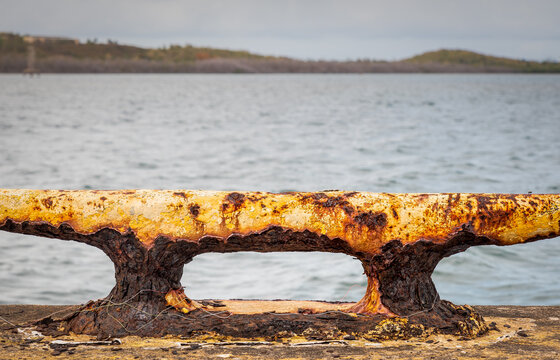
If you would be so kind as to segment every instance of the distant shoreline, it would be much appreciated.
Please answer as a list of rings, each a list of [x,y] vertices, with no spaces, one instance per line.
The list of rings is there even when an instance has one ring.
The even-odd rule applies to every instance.
[[[301,60],[284,57],[263,56],[248,52],[189,46],[172,46],[156,49],[151,49],[119,44],[117,42],[99,43],[92,41],[81,43],[75,39],[26,36],[10,33],[0,33],[0,73],[204,73],[261,73],[265,74],[282,73],[345,73],[560,73],[560,62],[546,62],[526,61],[485,55],[465,50],[441,50],[424,53],[410,58],[398,61],[383,61],[367,59],[343,61],[309,60]]]
[[[35,61],[39,73],[200,73],[261,74],[289,73],[298,74],[338,74],[395,73],[560,73],[560,71],[538,72],[521,71],[499,66],[476,66],[472,65],[432,63],[418,64],[403,62],[362,62],[352,61],[346,62],[324,61],[272,60],[238,59],[219,58],[192,62],[176,63],[160,61],[138,60],[98,60],[86,59],[82,60],[66,57],[58,57]],[[6,58],[0,57],[0,73],[22,73],[26,67],[26,58]]]

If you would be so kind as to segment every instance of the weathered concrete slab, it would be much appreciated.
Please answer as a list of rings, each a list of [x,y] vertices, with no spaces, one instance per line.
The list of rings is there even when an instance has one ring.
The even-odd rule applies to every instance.
[[[470,339],[447,335],[433,335],[405,340],[377,341],[354,340],[350,338],[328,342],[316,341],[299,337],[277,341],[266,341],[262,339],[244,340],[222,337],[172,337],[144,338],[129,336],[119,339],[98,339],[84,335],[68,335],[57,337],[43,337],[18,325],[45,317],[56,312],[59,317],[77,310],[76,306],[0,305],[0,359],[33,359],[58,358],[103,359],[113,358],[126,359],[272,359],[477,359],[560,359],[560,306],[549,307],[493,306],[477,306],[476,310],[482,314],[493,329],[485,335]]]

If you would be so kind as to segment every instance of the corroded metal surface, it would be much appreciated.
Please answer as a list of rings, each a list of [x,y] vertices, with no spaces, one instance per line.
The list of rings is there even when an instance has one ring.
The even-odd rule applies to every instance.
[[[257,251],[315,251],[342,252],[356,257],[362,262],[368,281],[367,293],[362,300],[347,308],[346,312],[374,315],[413,317],[420,323],[443,327],[458,323],[458,317],[471,318],[471,312],[440,300],[430,276],[440,259],[475,245],[509,245],[558,236],[560,232],[560,195],[452,194],[385,194],[332,191],[309,193],[285,193],[145,190],[97,191],[0,190],[0,230],[80,241],[101,248],[115,263],[117,285],[103,304],[112,306],[120,302],[140,304],[133,309],[154,314],[170,305],[186,314],[203,306],[185,297],[180,281],[184,264],[198,254],[210,252]],[[94,334],[99,325],[110,334],[113,330],[107,323],[117,316],[121,323],[159,333],[155,328],[145,326],[141,316],[128,308],[106,316],[91,305],[69,322],[71,330]]]
[[[206,235],[224,239],[234,234],[243,235],[259,233],[273,225],[299,232],[307,230],[334,239],[343,239],[355,252],[379,253],[382,245],[398,238],[404,245],[424,239],[437,243],[444,242],[465,226],[478,236],[486,236],[501,245],[510,245],[559,233],[560,199],[558,195],[446,194],[388,194],[329,191],[331,192],[277,194],[257,192],[171,191],[143,190],[117,191],[55,191],[33,190],[0,190],[0,224],[9,219],[16,222],[47,223],[56,227],[67,223],[79,234],[90,234],[107,227],[123,233],[130,231],[149,249],[159,235],[175,240],[197,241]]]

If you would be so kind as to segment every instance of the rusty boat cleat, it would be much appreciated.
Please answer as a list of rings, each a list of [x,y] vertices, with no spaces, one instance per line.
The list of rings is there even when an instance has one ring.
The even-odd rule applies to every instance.
[[[482,318],[469,306],[457,306],[440,298],[431,279],[431,274],[441,259],[477,245],[511,245],[560,236],[560,195],[511,194],[396,194],[338,191],[277,193],[163,190],[73,191],[0,189],[0,230],[82,242],[100,248],[115,264],[116,285],[108,296],[62,320],[58,328],[101,337],[129,335],[200,334],[211,328],[213,332],[234,336],[282,336],[268,325],[279,321],[270,310],[259,312],[259,307],[268,308],[267,302],[251,302],[252,310],[241,310],[240,302],[226,301],[207,304],[195,302],[187,297],[180,282],[184,265],[200,254],[211,252],[253,251],[257,252],[314,251],[344,253],[360,259],[369,282],[365,296],[355,304],[328,304],[317,302],[284,303],[292,317],[285,320],[300,324],[287,333],[303,336],[312,329],[323,329],[323,337],[336,337],[342,334],[364,334],[380,338],[392,333],[399,337],[411,336],[428,328],[471,336],[484,333],[487,329]],[[325,314],[331,312],[335,328],[325,323]],[[227,319],[210,316],[215,310],[229,315]],[[301,326],[303,316],[307,325]]]

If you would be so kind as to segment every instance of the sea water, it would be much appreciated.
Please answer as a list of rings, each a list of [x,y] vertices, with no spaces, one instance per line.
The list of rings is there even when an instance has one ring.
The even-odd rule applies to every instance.
[[[0,74],[0,188],[75,189],[212,189],[216,190],[313,191],[329,189],[381,192],[443,192],[560,193],[560,75],[450,75],[404,74],[336,75],[173,75],[43,75],[36,77]],[[229,298],[358,300],[365,291],[365,278],[359,261],[343,254],[315,253],[237,253],[200,255],[186,265],[182,282],[192,298]],[[458,303],[483,304],[560,305],[560,238],[509,247],[481,246],[446,259],[436,268],[433,278],[442,297]],[[71,304],[106,296],[114,284],[113,265],[101,251],[85,244],[0,232],[0,303]]]

